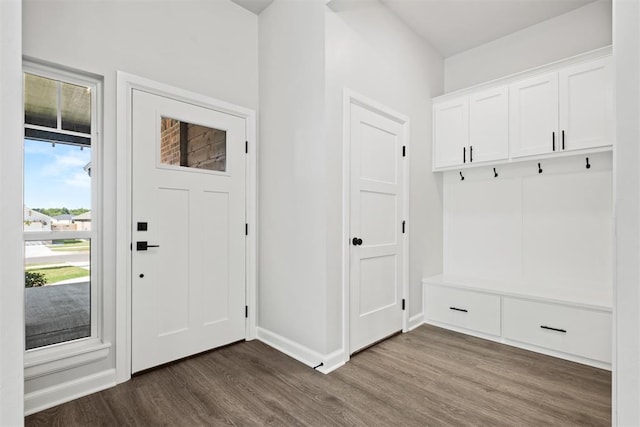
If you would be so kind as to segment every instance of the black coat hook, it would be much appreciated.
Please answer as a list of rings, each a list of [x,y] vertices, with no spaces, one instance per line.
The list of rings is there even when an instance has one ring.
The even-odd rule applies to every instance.
[[[538,163],[538,172],[540,175],[543,171],[543,168],[542,170],[541,165],[542,164]]]
[[[498,175],[498,174],[495,167],[493,168],[494,178],[499,176]]]
[[[459,173],[462,181],[463,180],[465,179],[461,171]]]
[[[590,162],[589,164],[589,159],[590,158],[586,157],[586,169],[590,169],[591,167]]]

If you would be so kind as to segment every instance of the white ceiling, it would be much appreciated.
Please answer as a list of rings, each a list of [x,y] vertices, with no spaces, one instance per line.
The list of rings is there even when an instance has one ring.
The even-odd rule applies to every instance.
[[[258,15],[275,0],[232,0],[233,2],[254,13]]]
[[[445,57],[447,57],[486,43],[593,2],[595,0],[380,0],[410,27],[425,39]]]
[[[411,28],[425,39],[445,57],[448,57],[565,13],[597,0],[379,0],[385,5]],[[258,15],[274,0],[231,0]],[[350,3],[363,4],[370,0],[351,0]]]

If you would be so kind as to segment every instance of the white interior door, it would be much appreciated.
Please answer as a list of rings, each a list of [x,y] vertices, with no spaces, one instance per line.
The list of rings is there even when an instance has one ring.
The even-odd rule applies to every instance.
[[[403,257],[403,214],[404,186],[403,127],[400,123],[351,103],[350,144],[351,149],[350,218],[351,244],[350,269],[350,353],[355,352],[402,329]]]
[[[245,120],[228,114],[133,89],[132,100],[132,226],[132,373],[246,338],[245,337]]]

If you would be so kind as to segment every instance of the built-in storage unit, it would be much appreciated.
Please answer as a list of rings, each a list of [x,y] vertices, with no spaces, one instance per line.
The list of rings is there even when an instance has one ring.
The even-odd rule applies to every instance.
[[[612,94],[613,88],[610,56],[564,68],[556,72],[548,73],[511,84],[509,88],[510,98],[510,152],[512,158],[573,150],[585,149],[611,145],[611,135],[613,119]]]
[[[612,316],[610,306],[567,301],[532,295],[512,290],[510,284],[466,278],[452,275],[443,275],[424,279],[425,316],[428,323],[488,339],[603,368],[609,368],[611,361],[611,338]]]
[[[503,333],[504,338],[534,345],[589,359],[611,363],[611,329],[612,323],[611,312],[607,309],[583,308],[568,304],[560,304],[515,298],[503,297],[503,305],[502,316],[504,324]]]
[[[424,279],[425,322],[505,343],[604,368],[611,368],[611,323],[613,260],[612,127],[612,89],[609,50],[600,51],[435,99],[433,108],[434,128],[434,170],[443,172],[443,274]]]
[[[433,170],[445,170],[458,167],[468,167],[481,164],[513,162],[532,156],[549,156],[572,151],[608,147],[612,145],[613,92],[611,58],[608,54],[601,57],[573,58],[565,63],[559,63],[469,89],[435,98],[433,108]]]
[[[434,149],[434,156],[437,167],[445,167],[476,164],[485,162],[508,159],[508,86],[502,86],[485,90],[438,104],[434,104],[434,141],[438,141]]]
[[[425,302],[426,311],[429,315],[431,320],[479,332],[497,336],[501,336],[501,326],[500,311],[501,303],[499,295],[476,292],[472,292],[460,289],[435,286],[429,290],[429,297]]]

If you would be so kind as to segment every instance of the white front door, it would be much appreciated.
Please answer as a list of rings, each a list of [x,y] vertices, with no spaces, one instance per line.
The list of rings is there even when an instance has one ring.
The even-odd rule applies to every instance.
[[[134,89],[132,96],[132,271],[132,373],[246,338],[245,337],[245,119],[221,112]]]
[[[352,353],[401,330],[403,319],[402,305],[403,283],[403,215],[404,187],[403,126],[394,120],[351,103],[350,144],[351,149],[350,158],[350,216],[351,245],[350,278],[350,352]]]

